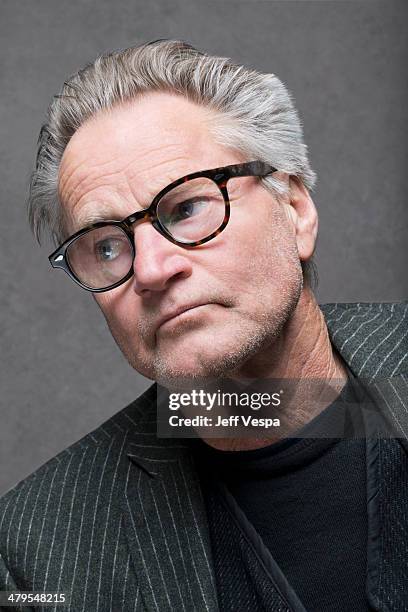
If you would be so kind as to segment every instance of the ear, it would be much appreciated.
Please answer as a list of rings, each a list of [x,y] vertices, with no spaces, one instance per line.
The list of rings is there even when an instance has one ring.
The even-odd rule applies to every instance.
[[[318,215],[314,204],[309,192],[300,179],[294,176],[289,176],[289,190],[290,188],[289,202],[285,204],[286,211],[292,226],[296,239],[300,261],[306,261],[312,256],[315,248],[318,230]]]

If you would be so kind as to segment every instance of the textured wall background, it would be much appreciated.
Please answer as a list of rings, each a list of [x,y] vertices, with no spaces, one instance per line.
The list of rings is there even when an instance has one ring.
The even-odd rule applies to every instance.
[[[408,45],[406,34],[408,6],[405,0],[321,1],[196,0],[110,1],[0,0],[0,111],[1,275],[1,371],[0,493],[127,404],[149,384],[126,365],[90,295],[77,289],[62,272],[51,272],[46,258],[52,248],[48,243],[38,248],[27,226],[24,202],[38,134],[49,100],[67,76],[103,51],[159,38],[182,38],[209,52],[228,56],[266,72],[275,72],[293,92],[302,117],[313,165],[319,177],[314,196],[320,215],[320,234],[316,256],[320,275],[319,301],[393,301],[407,298],[406,250],[407,222],[407,143],[406,134],[408,99],[406,72]]]

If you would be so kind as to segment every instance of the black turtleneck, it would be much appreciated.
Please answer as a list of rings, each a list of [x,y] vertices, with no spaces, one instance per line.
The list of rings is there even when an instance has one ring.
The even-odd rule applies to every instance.
[[[367,519],[365,439],[352,437],[356,421],[360,434],[363,429],[361,417],[354,411],[351,425],[350,410],[357,400],[354,381],[347,383],[338,399],[292,438],[280,441],[260,449],[244,451],[219,451],[200,440],[192,441],[205,499],[209,500],[209,492],[217,481],[223,483],[217,494],[230,496],[242,511],[241,516],[253,526],[260,538],[254,545],[262,545],[275,561],[307,612],[360,612],[370,610],[365,593],[366,569]],[[224,571],[230,560],[223,552],[219,536],[215,542],[216,505],[212,504],[209,519],[221,609],[228,610],[238,609],[237,590],[234,581],[234,567]],[[312,437],[315,431],[332,432],[336,437]]]

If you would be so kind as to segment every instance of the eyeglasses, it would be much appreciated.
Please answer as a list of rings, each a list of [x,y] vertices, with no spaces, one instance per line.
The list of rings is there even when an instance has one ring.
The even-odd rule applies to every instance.
[[[48,257],[53,268],[61,268],[79,285],[86,290],[93,292],[103,292],[118,287],[133,275],[133,263],[135,255],[133,224],[142,219],[148,219],[159,233],[173,243],[183,247],[194,247],[205,243],[214,238],[225,229],[230,217],[230,206],[227,183],[231,178],[251,176],[263,177],[278,170],[260,160],[192,173],[180,178],[163,189],[156,195],[148,208],[135,212],[121,221],[104,221],[95,223],[73,234]]]

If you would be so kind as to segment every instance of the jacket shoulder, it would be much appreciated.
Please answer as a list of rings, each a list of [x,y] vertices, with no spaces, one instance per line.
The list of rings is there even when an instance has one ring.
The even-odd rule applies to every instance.
[[[386,317],[388,313],[399,313],[403,315],[408,305],[408,301],[400,301],[398,302],[344,302],[319,304],[320,308],[327,319],[333,319],[341,313],[346,311],[350,314],[357,313],[362,314],[371,312],[372,313],[381,313],[381,317]]]
[[[0,553],[2,549],[2,543],[10,540],[10,525],[16,521],[34,520],[35,515],[42,522],[43,514],[60,503],[61,514],[65,505],[65,512],[70,512],[69,504],[74,495],[78,500],[85,495],[89,498],[100,494],[105,482],[107,473],[111,477],[112,465],[117,467],[129,442],[136,437],[143,439],[147,442],[155,432],[156,385],[152,385],[137,399],[80,439],[53,457],[5,493],[0,499]],[[99,477],[101,484],[98,492]]]
[[[16,584],[21,590],[40,590],[69,591],[75,576],[83,588],[82,577],[86,574],[89,592],[95,595],[101,592],[97,582],[91,586],[91,582],[98,579],[90,569],[91,557],[93,566],[98,565],[107,537],[112,541],[113,534],[118,534],[121,527],[121,513],[119,505],[123,497],[127,482],[129,461],[127,457],[128,443],[135,439],[146,443],[154,428],[156,390],[154,385],[137,399],[98,427],[51,459],[7,492],[0,500],[0,590],[13,590]],[[99,575],[102,581],[111,584],[111,567],[105,560],[100,566]],[[127,559],[126,546],[122,539],[115,544],[119,559]],[[120,565],[117,576],[124,574],[127,568]]]
[[[325,318],[331,341],[353,372],[359,376],[369,378],[389,378],[408,372],[408,302],[375,303],[336,303],[319,305]]]

